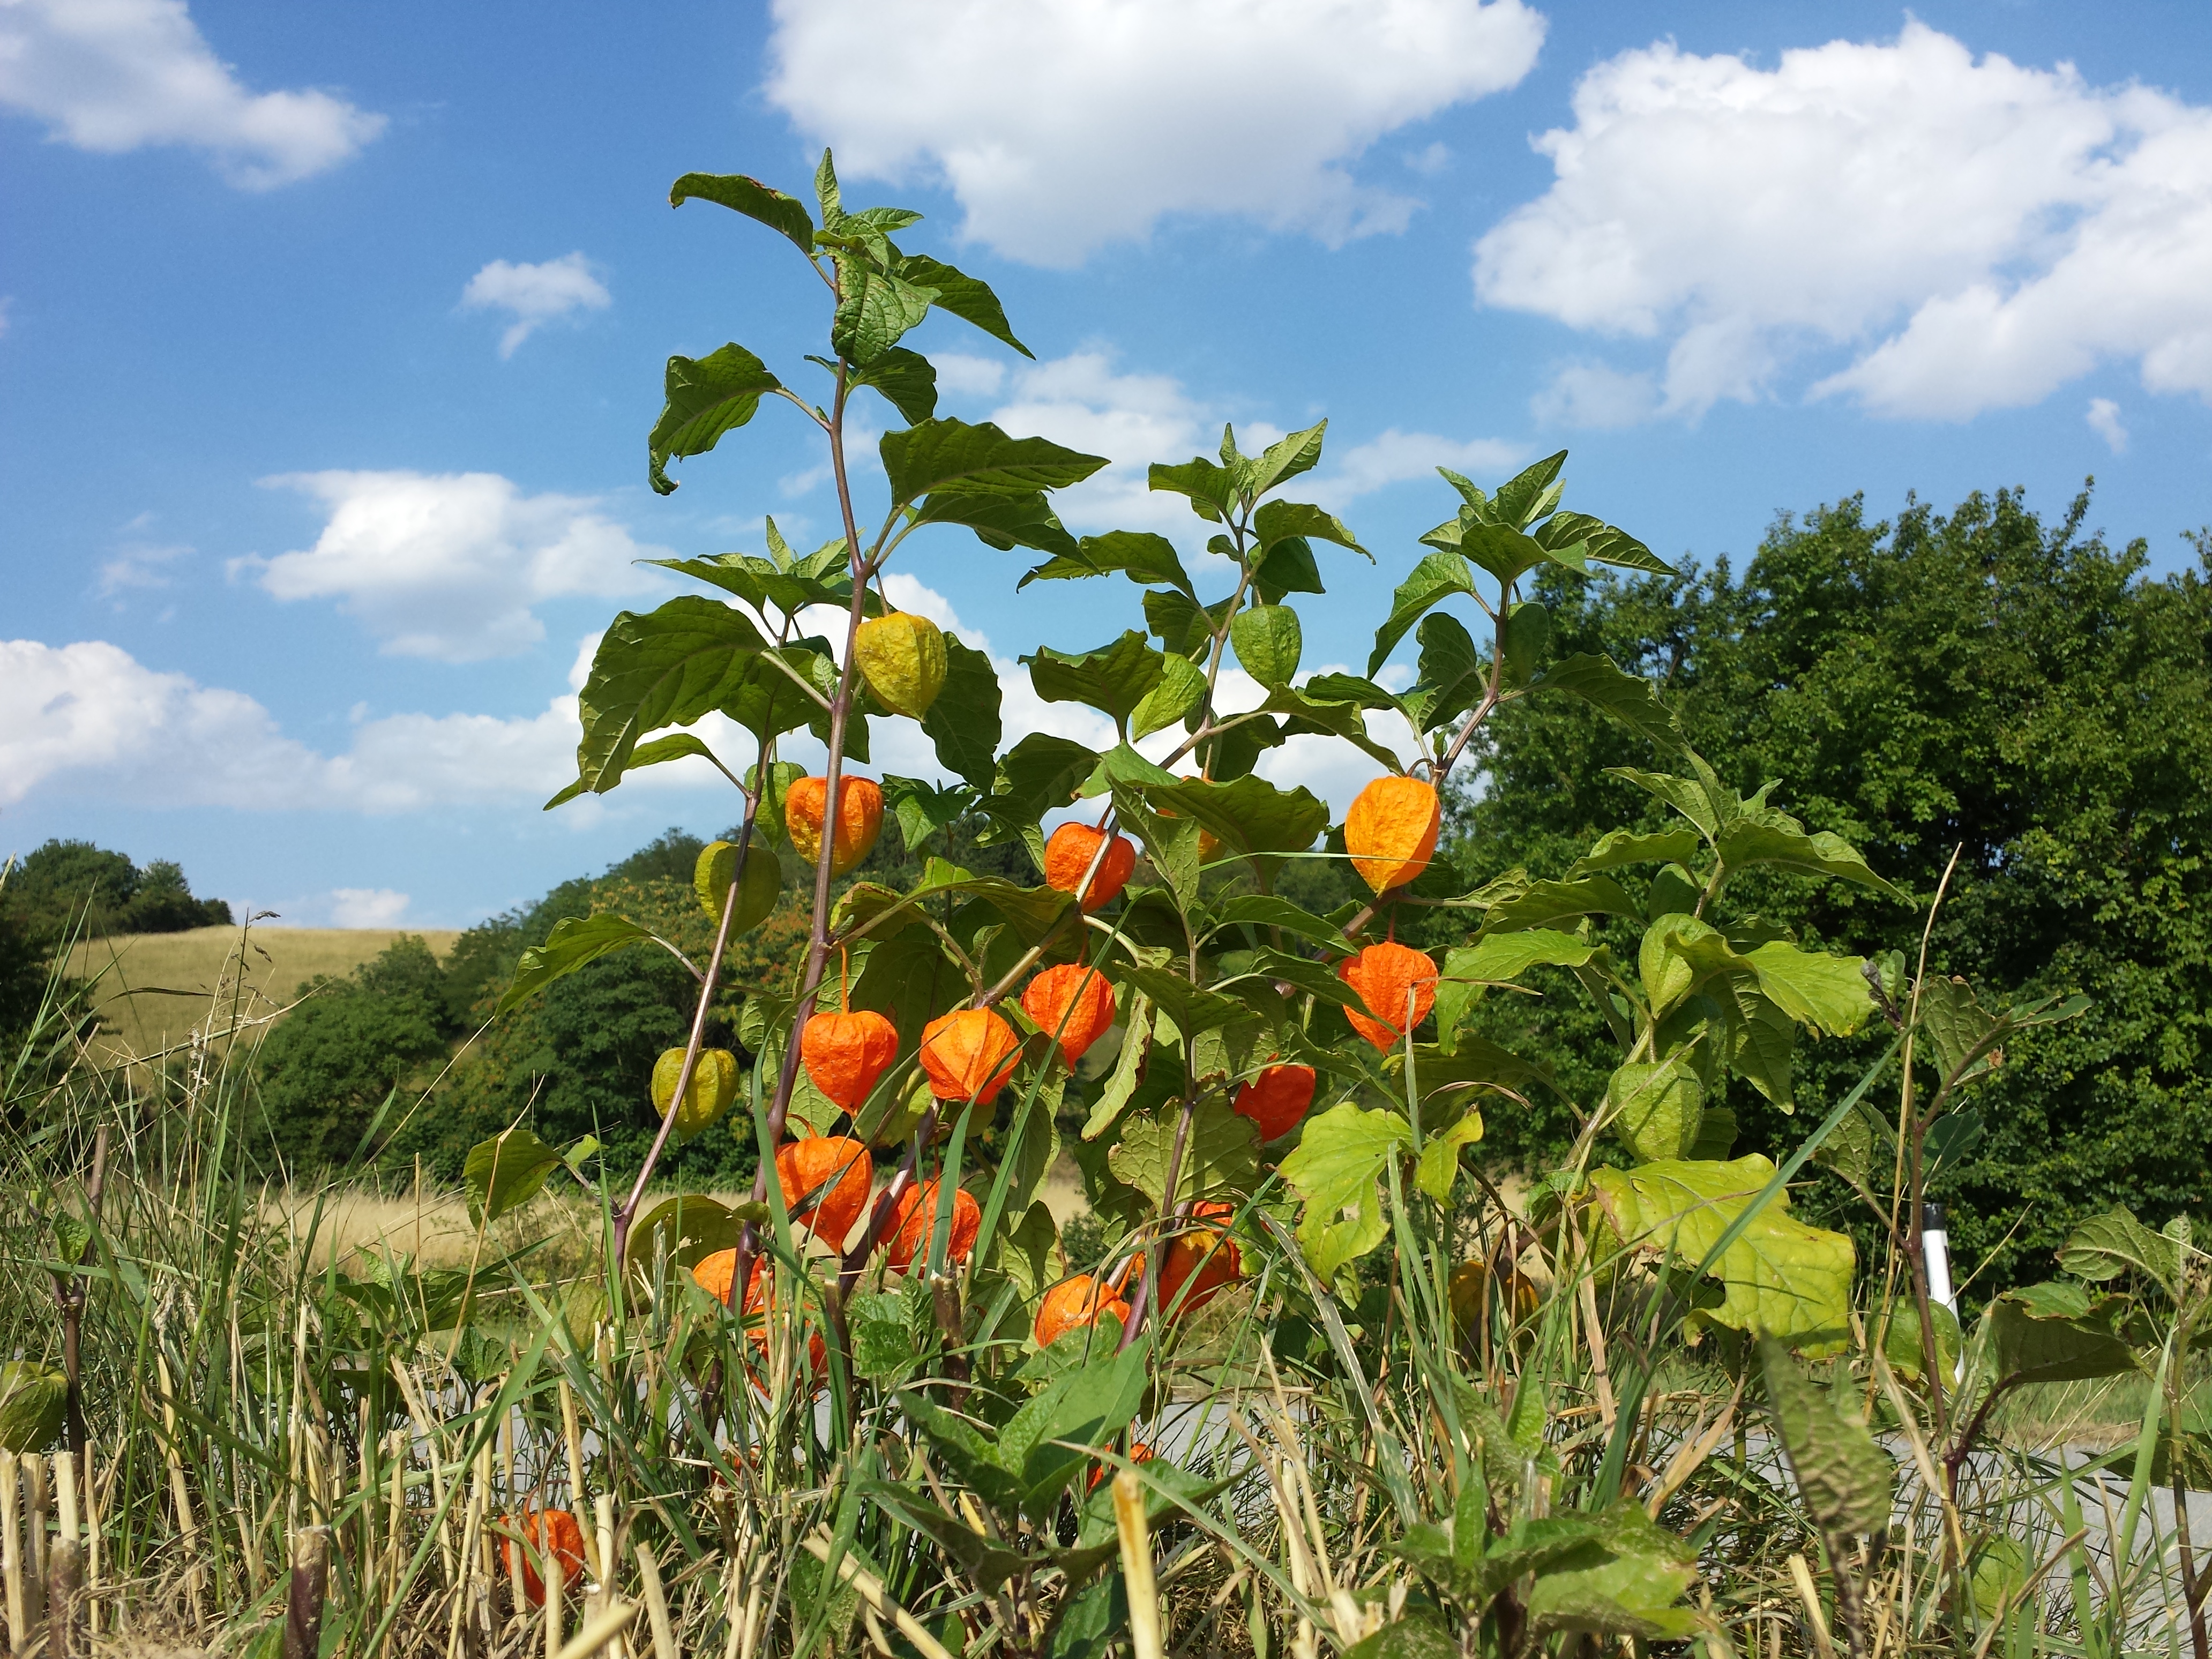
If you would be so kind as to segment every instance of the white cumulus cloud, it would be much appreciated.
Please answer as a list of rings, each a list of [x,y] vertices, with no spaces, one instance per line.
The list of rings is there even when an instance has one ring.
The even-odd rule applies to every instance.
[[[832,145],[847,175],[942,179],[964,207],[966,234],[1035,264],[1072,266],[1106,243],[1141,237],[1165,214],[1233,212],[1276,229],[1308,229],[1329,242],[1404,226],[1417,202],[1357,179],[1348,168],[1375,140],[1452,106],[1516,85],[1534,65],[1546,24],[1520,0],[912,0],[890,13],[874,0],[776,0],[768,94],[807,134]]]
[[[0,0],[0,104],[46,121],[54,139],[96,153],[123,153],[149,145],[180,145],[206,152],[226,179],[243,189],[268,189],[303,179],[348,160],[383,131],[386,119],[320,89],[251,92],[209,46],[182,0]]]
[[[641,544],[598,509],[597,498],[548,494],[528,496],[506,477],[485,473],[428,475],[410,471],[326,471],[274,477],[263,483],[305,493],[327,510],[328,520],[312,548],[232,562],[278,600],[334,599],[379,638],[386,652],[460,663],[514,653],[538,641],[545,631],[532,606],[572,594],[616,597],[649,591],[657,584],[632,561],[669,555],[668,550]]]
[[[536,264],[493,260],[477,270],[464,289],[461,304],[464,309],[506,311],[515,319],[501,337],[500,356],[508,358],[541,325],[581,311],[604,309],[611,304],[611,296],[580,251]]]
[[[2118,404],[2112,399],[2097,397],[2090,401],[2085,416],[2087,424],[2105,442],[2115,455],[2124,453],[2128,446],[2130,434],[2123,421]]]
[[[1573,95],[1574,124],[1534,140],[1556,172],[1550,191],[1510,215],[1475,245],[1474,286],[1486,303],[1552,316],[1576,328],[1666,343],[1660,408],[1693,416],[1719,400],[1764,398],[1802,351],[1844,346],[1858,355],[1812,390],[1850,396],[1881,416],[1950,418],[2033,403],[2105,360],[2136,360],[2146,388],[2212,397],[2212,111],[2144,88],[2093,88],[2069,65],[2045,70],[1984,54],[1914,21],[1891,43],[1835,42],[1783,53],[1771,70],[1731,56],[1698,57],[1665,43],[1622,53],[1586,73]],[[1633,402],[1589,378],[1555,383],[1559,416],[1626,416]]]
[[[400,923],[411,901],[409,894],[390,889],[334,888],[328,893],[331,925],[340,928],[392,928]]]

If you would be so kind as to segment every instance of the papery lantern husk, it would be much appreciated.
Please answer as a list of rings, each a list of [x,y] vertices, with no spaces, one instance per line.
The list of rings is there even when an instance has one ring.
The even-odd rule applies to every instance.
[[[865,1143],[842,1136],[820,1136],[793,1141],[779,1149],[775,1161],[783,1200],[794,1224],[806,1225],[816,1237],[834,1249],[842,1245],[866,1208],[872,1182],[872,1161]]]
[[[811,1081],[818,1091],[848,1114],[857,1114],[884,1073],[896,1061],[898,1048],[897,1030],[890,1020],[879,1012],[866,1011],[817,1012],[808,1019],[801,1031],[801,1057]]]
[[[919,719],[939,696],[948,672],[948,653],[943,630],[927,618],[905,612],[891,612],[861,623],[855,641],[855,658],[866,684],[878,701],[894,712]]]
[[[1045,1348],[1067,1332],[1092,1326],[1100,1316],[1111,1311],[1127,1327],[1131,1313],[1128,1304],[1109,1287],[1103,1285],[1091,1274],[1078,1274],[1050,1288],[1042,1297],[1033,1326],[1033,1335],[1039,1347]]]
[[[764,1353],[769,1345],[769,1322],[775,1312],[773,1265],[756,1258],[750,1282],[743,1298],[747,1340]],[[732,1249],[714,1253],[702,1260],[692,1270],[695,1281],[726,1307],[732,1305],[737,1251]],[[810,1361],[817,1380],[827,1374],[826,1346],[818,1331],[811,1335],[809,1346]]]
[[[1020,1055],[1020,1039],[1006,1020],[988,1009],[966,1009],[947,1014],[925,1025],[918,1057],[935,1097],[944,1101],[987,1102],[994,1098],[1010,1079]]]
[[[511,1535],[501,1540],[503,1560],[511,1574],[520,1563],[525,1595],[532,1606],[544,1606],[547,1589],[537,1566],[550,1555],[559,1560],[564,1598],[580,1589],[585,1573],[583,1534],[575,1516],[569,1510],[553,1509],[502,1517],[502,1524],[527,1544]]]
[[[1047,842],[1044,871],[1047,884],[1058,890],[1076,893],[1106,836],[1102,830],[1078,823],[1067,823],[1057,829]],[[1080,902],[1085,912],[1097,910],[1119,896],[1134,870],[1134,845],[1124,836],[1114,835]]]
[[[1066,963],[1049,968],[1033,978],[1022,994],[1022,1007],[1039,1029],[1056,1041],[1067,1065],[1072,1069],[1092,1045],[1111,1028],[1117,1011],[1114,988],[1097,969],[1083,963]]]
[[[844,875],[865,860],[880,836],[884,801],[879,785],[867,778],[845,774],[839,780],[839,804],[830,867],[833,875]],[[784,802],[785,826],[794,846],[810,867],[818,863],[828,798],[826,777],[813,776],[799,779],[791,785]]]
[[[678,1143],[689,1140],[719,1120],[734,1100],[741,1073],[735,1055],[727,1049],[702,1048],[683,1102],[677,1111],[674,1130]],[[665,1116],[673,1098],[687,1049],[682,1046],[665,1049],[656,1060],[652,1077],[651,1096],[657,1114]]]
[[[1240,1252],[1228,1235],[1226,1223],[1237,1212],[1235,1205],[1210,1200],[1192,1206],[1192,1226],[1169,1241],[1162,1251],[1158,1307],[1163,1316],[1193,1313],[1242,1276]]]
[[[1393,775],[1376,779],[1362,790],[1346,813],[1344,827],[1345,844],[1355,870],[1377,895],[1418,878],[1431,861],[1440,830],[1441,812],[1437,792],[1432,784],[1419,779]]]
[[[780,861],[763,837],[756,832],[750,839],[744,862],[744,880],[732,918],[730,936],[734,939],[751,930],[772,914],[780,896],[782,878]],[[729,890],[737,872],[738,848],[735,842],[719,839],[703,847],[695,864],[694,889],[707,915],[719,925]]]
[[[1338,976],[1358,995],[1373,1018],[1348,1008],[1344,1012],[1355,1030],[1379,1049],[1388,1052],[1429,1013],[1434,1003],[1438,971],[1434,961],[1423,952],[1395,943],[1372,944],[1338,965]],[[1408,994],[1412,997],[1411,1020],[1407,1021]]]
[[[890,1267],[902,1273],[926,1251],[939,1206],[940,1183],[934,1179],[908,1188],[894,1207],[894,1230],[884,1249]],[[964,1263],[973,1251],[981,1227],[981,1209],[976,1199],[966,1190],[955,1188],[945,1256],[950,1262]]]
[[[1261,1144],[1278,1139],[1296,1127],[1310,1107],[1317,1083],[1317,1074],[1312,1067],[1297,1064],[1271,1064],[1239,1088],[1232,1103],[1232,1111],[1255,1124]]]

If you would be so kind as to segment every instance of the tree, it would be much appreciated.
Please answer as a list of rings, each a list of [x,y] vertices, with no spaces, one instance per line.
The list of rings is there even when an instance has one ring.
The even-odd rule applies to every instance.
[[[23,934],[36,943],[51,944],[79,929],[85,938],[125,933],[167,933],[233,922],[227,902],[193,898],[181,866],[171,860],[156,860],[141,871],[125,854],[101,848],[89,842],[52,839],[24,858],[10,875],[0,902],[14,913]]]
[[[2014,490],[1970,497],[1948,516],[1911,501],[1893,522],[1869,522],[1859,497],[1774,525],[1739,580],[1726,562],[1678,577],[1547,584],[1557,649],[1603,651],[1656,678],[1695,744],[1743,792],[1778,779],[1777,801],[1814,829],[1838,833],[1921,902],[1932,897],[1955,847],[1960,854],[1929,945],[1929,965],[2014,998],[2079,989],[2094,1004],[2087,1016],[2014,1042],[1979,1103],[1986,1137],[1938,1177],[1956,1245],[1990,1291],[2047,1270],[2051,1253],[2081,1219],[2122,1203],[2160,1221],[2212,1191],[2212,1079],[2206,1064],[2212,989],[2212,540],[2197,538],[2198,568],[2152,580],[2142,543],[2116,551],[2083,531],[2087,492],[2057,526],[2045,526]],[[1473,873],[1558,875],[1609,823],[1660,827],[1662,809],[1606,767],[1649,764],[1637,740],[1574,703],[1527,702],[1501,712],[1480,754],[1481,781],[1459,799],[1455,855]],[[1808,942],[1869,953],[1898,944],[1911,919],[1900,907],[1859,887],[1747,880],[1739,898]],[[1532,1021],[1544,1055],[1583,1099],[1603,1080],[1586,1060],[1601,1028],[1562,974]],[[1533,1166],[1571,1132],[1564,1113],[1540,1100],[1533,1115],[1494,1125],[1492,1143]],[[1886,1038],[1877,1032],[1808,1059],[1803,1099],[1832,1099]],[[1770,1151],[1795,1139],[1771,1107],[1740,1086],[1730,1096],[1749,1147]],[[1518,1029],[1533,1019],[1520,1000],[1488,1015]]]

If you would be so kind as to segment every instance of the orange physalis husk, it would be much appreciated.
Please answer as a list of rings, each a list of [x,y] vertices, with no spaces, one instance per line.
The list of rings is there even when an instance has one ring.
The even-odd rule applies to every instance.
[[[1269,1065],[1237,1091],[1231,1110],[1254,1122],[1262,1144],[1287,1134],[1300,1121],[1310,1107],[1316,1091],[1318,1076],[1312,1067],[1297,1064]]]
[[[1113,987],[1096,969],[1082,963],[1067,963],[1048,969],[1033,978],[1022,994],[1022,1007],[1042,1030],[1056,1040],[1070,1068],[1112,1026],[1117,1009]]]
[[[872,1181],[872,1162],[864,1142],[843,1137],[826,1136],[793,1141],[778,1151],[775,1162],[782,1196],[794,1224],[805,1224],[819,1240],[833,1248],[840,1248],[866,1206]]]
[[[987,1102],[994,1098],[1012,1076],[1019,1055],[1020,1039],[1006,1020],[988,1009],[965,1009],[950,1013],[925,1025],[918,1057],[935,1097],[941,1100]]]
[[[556,1509],[503,1517],[503,1524],[528,1544],[519,1552],[525,1594],[533,1607],[545,1604],[545,1586],[537,1565],[549,1553],[559,1564],[564,1595],[580,1588],[584,1574],[583,1536],[580,1526],[572,1512]],[[511,1535],[502,1540],[503,1557],[510,1573],[517,1562],[518,1540]]]
[[[889,1018],[871,1010],[849,1012],[818,1012],[809,1018],[801,1032],[801,1057],[810,1079],[821,1093],[847,1113],[857,1113],[884,1072],[896,1060],[898,1046],[897,1030]]]
[[[887,1261],[893,1269],[903,1272],[924,1253],[939,1207],[940,1183],[933,1180],[908,1188],[893,1208],[894,1231],[885,1248]],[[964,1189],[955,1189],[946,1259],[954,1263],[965,1262],[972,1252],[981,1224],[980,1206],[974,1196]]]
[[[1149,1443],[1138,1440],[1132,1440],[1127,1459],[1132,1464],[1140,1464],[1153,1460],[1154,1453]],[[1089,1478],[1086,1491],[1093,1490],[1111,1474],[1115,1472],[1111,1466],[1102,1464]]]
[[[1358,995],[1373,1018],[1346,1008],[1346,1018],[1358,1033],[1385,1053],[1396,1045],[1407,1029],[1408,995],[1412,998],[1410,1026],[1417,1026],[1432,1008],[1439,971],[1432,959],[1421,951],[1394,943],[1370,945],[1338,965],[1338,976]]]
[[[1433,856],[1441,823],[1440,803],[1434,786],[1420,779],[1392,775],[1376,779],[1362,790],[1347,811],[1344,826],[1345,844],[1356,872],[1377,895],[1419,878]]]
[[[847,775],[840,777],[838,811],[831,865],[832,875],[843,875],[860,864],[874,847],[882,826],[884,799],[880,786],[867,778]],[[817,864],[821,854],[823,826],[827,804],[827,780],[823,776],[801,777],[789,787],[784,805],[786,828],[794,846],[810,866]]]
[[[1129,1304],[1110,1288],[1101,1285],[1091,1274],[1079,1274],[1060,1283],[1044,1293],[1033,1327],[1033,1334],[1040,1348],[1047,1347],[1067,1332],[1091,1326],[1102,1314],[1111,1312],[1126,1326],[1130,1317]]]
[[[1193,1206],[1191,1228],[1171,1239],[1162,1250],[1158,1306],[1163,1316],[1192,1313],[1241,1276],[1241,1257],[1237,1246],[1230,1240],[1225,1224],[1236,1212],[1236,1206],[1221,1202],[1199,1202]]]
[[[774,1267],[757,1260],[744,1300],[748,1341],[765,1352],[769,1341],[768,1323],[775,1310]],[[694,1280],[726,1306],[730,1305],[738,1251],[727,1249],[708,1255],[693,1270]],[[818,1331],[811,1334],[809,1346],[811,1364],[817,1379],[827,1374],[826,1346]]]
[[[1078,823],[1067,823],[1057,829],[1047,842],[1044,871],[1047,884],[1058,890],[1073,893],[1079,890],[1105,834],[1100,830]],[[1095,911],[1118,896],[1133,871],[1135,854],[1133,844],[1122,836],[1113,836],[1081,901],[1085,911]]]

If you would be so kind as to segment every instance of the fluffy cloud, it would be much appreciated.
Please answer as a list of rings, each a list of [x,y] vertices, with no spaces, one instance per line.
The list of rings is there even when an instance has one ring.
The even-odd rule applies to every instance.
[[[383,130],[386,119],[320,90],[250,93],[210,49],[181,0],[5,0],[0,6],[0,104],[46,120],[54,138],[95,153],[122,153],[149,145],[176,144],[205,151],[229,182],[246,189],[268,189],[307,177],[349,159]]]
[[[398,926],[411,902],[409,894],[389,889],[335,888],[329,893],[329,910],[331,926],[342,928],[387,928]]]
[[[499,349],[501,358],[508,358],[530,335],[544,324],[586,310],[604,309],[611,304],[611,296],[580,251],[538,264],[514,264],[502,259],[488,263],[474,275],[464,290],[461,303],[464,309],[494,309],[510,313],[515,319],[502,334]]]
[[[2122,419],[2118,406],[2115,400],[2097,397],[2090,401],[2085,416],[2087,425],[2105,441],[2115,455],[2124,453],[2128,446],[2130,434]]]
[[[1893,44],[1836,43],[1784,53],[1771,70],[1729,56],[1698,57],[1663,44],[1621,54],[1588,72],[1574,94],[1575,125],[1537,138],[1557,177],[1548,193],[1510,215],[1475,246],[1474,285],[1486,303],[1549,315],[1579,329],[1666,341],[1662,409],[1694,415],[1722,398],[1759,398],[1807,347],[1847,345],[1856,359],[1814,387],[1814,395],[1848,394],[1882,416],[1962,418],[1989,408],[2030,404],[2105,359],[2136,359],[2147,388],[2212,397],[2212,112],[2142,88],[2090,88],[2071,68],[2026,68],[1910,21]],[[1584,380],[1557,383],[1561,414],[1629,412],[1632,387]]]
[[[669,552],[639,542],[599,511],[597,499],[548,494],[527,497],[508,479],[492,474],[424,475],[410,471],[331,471],[273,477],[265,484],[304,492],[328,510],[328,520],[313,548],[233,562],[278,600],[334,599],[380,639],[386,653],[460,662],[515,653],[542,640],[545,629],[531,607],[543,601],[573,595],[617,597],[651,591],[658,584],[632,561]]]
[[[966,210],[965,234],[1026,262],[1066,266],[1113,240],[1142,237],[1164,214],[1239,212],[1272,228],[1308,229],[1330,242],[1403,227],[1417,203],[1355,179],[1346,167],[1377,138],[1458,103],[1515,86],[1534,66],[1545,21],[1517,0],[914,0],[890,17],[874,0],[776,0],[769,97],[809,134],[833,145],[848,174],[941,177]]]

